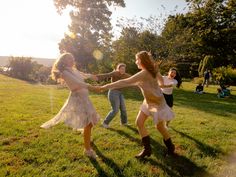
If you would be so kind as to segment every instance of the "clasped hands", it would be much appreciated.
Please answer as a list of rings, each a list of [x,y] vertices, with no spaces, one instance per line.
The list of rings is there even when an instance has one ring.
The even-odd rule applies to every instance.
[[[89,90],[92,91],[99,93],[106,91],[106,87],[104,86],[94,86],[89,84],[88,87]]]
[[[105,85],[103,86],[98,86],[87,84],[89,85],[87,85],[89,90],[92,91],[99,93],[104,92],[106,90],[107,90]],[[92,79],[94,81],[98,81],[99,80],[97,76],[92,74],[90,74],[90,79]]]

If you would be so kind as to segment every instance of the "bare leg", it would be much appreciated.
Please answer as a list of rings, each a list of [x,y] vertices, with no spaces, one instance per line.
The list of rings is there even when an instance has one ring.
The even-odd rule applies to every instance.
[[[156,127],[158,130],[162,135],[164,139],[165,140],[166,140],[170,138],[170,134],[169,134],[168,130],[165,125],[165,121],[161,121],[163,122],[159,122],[156,126]]]
[[[136,124],[138,128],[139,133],[142,138],[149,135],[148,134],[148,133],[145,127],[144,128],[144,124],[148,116],[141,111],[139,111],[139,112],[136,119]]]
[[[90,158],[95,159],[96,159],[97,156],[95,152],[92,150],[91,145],[91,130],[93,126],[92,123],[88,124],[84,129],[84,147],[85,149],[84,154]]]
[[[88,124],[84,129],[84,146],[85,150],[90,150],[91,148],[91,143],[90,145],[91,141],[91,130],[93,126],[92,123]]]

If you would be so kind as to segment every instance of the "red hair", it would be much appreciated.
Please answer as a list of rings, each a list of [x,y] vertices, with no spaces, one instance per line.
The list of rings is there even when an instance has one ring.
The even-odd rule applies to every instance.
[[[136,57],[140,59],[142,65],[152,76],[152,77],[156,78],[157,73],[158,71],[157,67],[152,58],[152,57],[151,53],[150,53],[146,51],[141,51],[137,53],[136,56]]]

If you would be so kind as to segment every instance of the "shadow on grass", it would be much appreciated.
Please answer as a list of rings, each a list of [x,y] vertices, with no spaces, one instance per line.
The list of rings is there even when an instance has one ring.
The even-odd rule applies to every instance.
[[[165,147],[162,146],[162,145],[152,138],[150,138],[151,140],[151,144],[153,151],[154,156],[158,159],[164,156],[164,155],[166,151]],[[127,138],[132,142],[136,142],[140,147],[140,152],[142,149],[142,147],[141,138],[135,138],[124,131],[122,130],[120,130],[109,128],[109,130],[116,132],[122,136],[123,136]],[[138,133],[138,131],[134,128],[130,126],[127,126],[128,128],[132,130],[136,133]]]
[[[109,176],[101,167],[97,161],[98,160],[90,159],[92,158],[89,159],[92,164],[94,167],[94,169],[95,167],[98,173],[98,176],[106,177],[110,177]],[[94,145],[93,146],[94,148]]]
[[[196,139],[188,135],[187,134],[177,130],[173,128],[172,129],[172,130],[178,133],[182,136],[187,138],[193,141],[194,141],[198,148],[199,149],[207,156],[216,157],[220,155],[218,154],[222,154],[224,153],[220,150],[212,147],[208,145],[203,143]]]
[[[166,150],[165,146],[161,145],[161,143],[160,143],[152,138],[153,137],[150,137],[152,149],[152,154],[158,159],[160,159],[164,157],[166,153],[167,149]],[[110,128],[109,130],[116,132],[122,136],[123,136],[129,139],[130,141],[135,142],[139,145],[140,145],[140,152],[142,149],[141,137],[139,140],[139,138],[135,138],[122,130],[118,130]],[[138,131],[134,128],[130,126],[126,126],[130,129],[136,133],[138,133]]]
[[[125,131],[112,128],[107,129],[114,132],[116,132],[122,136],[123,136],[127,138],[132,142],[136,142],[136,143],[140,144],[141,140],[132,136],[126,132]]]
[[[177,155],[172,156],[168,156],[163,158],[164,159],[159,159],[162,161],[160,162],[159,162],[150,158],[148,158],[140,161],[143,163],[149,163],[154,166],[157,166],[163,170],[169,176],[174,177],[193,176],[201,177],[206,176],[210,176],[210,174],[204,170],[204,168],[198,166],[190,160],[187,158],[181,155],[175,154]]]
[[[135,128],[129,125],[126,125],[127,128],[133,131],[133,132],[138,134],[139,133],[137,128]]]
[[[111,159],[103,155],[102,153],[95,144],[93,144],[93,148],[96,153],[102,160],[105,164],[113,170],[115,176],[116,175],[118,177],[126,177],[123,174],[123,170]],[[108,176],[100,166],[97,161],[93,160],[91,160],[92,163],[97,170],[100,176]]]
[[[175,154],[177,155],[171,156],[165,156],[166,154],[166,147],[152,138],[151,139],[152,153],[155,158],[155,159],[151,158],[147,158],[143,160],[139,160],[143,163],[149,163],[160,168],[170,176],[172,177],[193,176],[210,176],[208,172],[205,171],[203,167],[198,166],[193,162],[189,159],[181,155]],[[206,151],[204,152],[209,154],[209,152],[212,156],[216,156],[219,151],[198,141],[191,137],[188,137],[196,141],[202,149]],[[141,139],[135,138],[130,135],[122,130],[118,130],[110,128],[109,130],[112,131],[116,132],[121,135],[140,145],[141,145]],[[130,126],[125,126],[136,133],[138,133],[137,129],[134,128]],[[181,133],[176,130],[173,130],[179,133]],[[209,149],[208,152],[206,152],[208,148]],[[216,152],[216,154],[213,153]]]
[[[141,161],[141,162],[145,163],[149,163],[152,165],[157,166],[163,170],[164,172],[168,174],[168,176],[174,177],[193,176],[201,176],[201,177],[205,176],[209,176],[208,172],[206,172],[204,168],[198,166],[193,162],[189,159],[184,156],[176,154],[171,156],[166,156],[167,150],[165,146],[151,138],[152,152],[153,156],[155,156],[156,160],[151,158],[148,158]]]

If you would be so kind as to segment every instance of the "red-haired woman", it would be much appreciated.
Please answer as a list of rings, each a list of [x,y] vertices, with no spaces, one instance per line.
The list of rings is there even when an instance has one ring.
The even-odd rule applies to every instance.
[[[161,133],[163,137],[164,143],[166,145],[168,154],[174,154],[175,147],[171,140],[170,134],[169,134],[168,130],[165,125],[166,121],[170,121],[174,118],[174,114],[171,109],[166,103],[165,99],[160,88],[159,84],[164,88],[163,79],[159,72],[157,67],[152,59],[152,56],[146,51],[142,51],[136,54],[136,62],[137,67],[142,70],[129,78],[120,80],[103,86],[97,86],[92,89],[99,91],[104,91],[108,89],[115,89],[125,87],[133,86],[137,86],[141,89],[144,99],[139,112],[136,119],[136,124],[138,128],[139,133],[142,139],[142,143],[145,148],[135,157],[139,158],[143,158],[151,155],[150,137],[147,130],[144,125],[145,122],[149,116],[152,116],[157,129]]]

